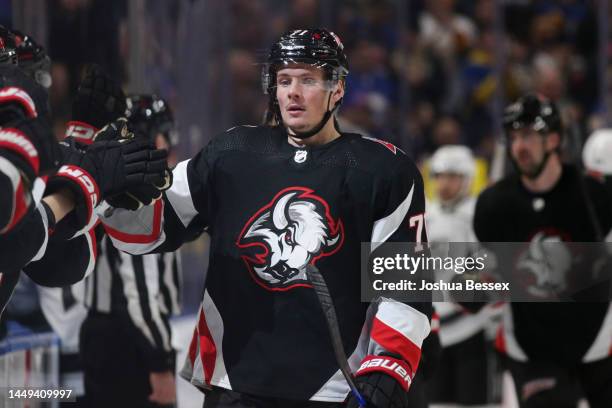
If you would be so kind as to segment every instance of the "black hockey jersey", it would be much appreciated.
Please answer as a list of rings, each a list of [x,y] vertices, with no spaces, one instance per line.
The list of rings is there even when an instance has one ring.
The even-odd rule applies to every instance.
[[[36,207],[30,210],[19,226],[9,233],[0,236],[0,314],[9,299],[18,280],[20,269],[36,283],[44,286],[59,287],[77,282],[90,273],[94,269],[96,254],[96,238],[92,229],[70,240],[54,239],[52,232],[55,224],[53,213],[43,200]]]
[[[509,176],[482,192],[478,199],[474,220],[474,230],[480,242],[528,242],[540,234],[557,237],[564,241],[583,242],[596,242],[596,233],[589,215],[579,177],[584,177],[584,186],[590,195],[599,224],[604,235],[612,227],[612,206],[603,185],[589,177],[581,176],[574,167],[565,165],[559,182],[550,191],[543,193],[533,193],[524,188],[518,175]],[[518,361],[541,360],[570,363],[593,361],[609,356],[612,351],[612,310],[609,303],[597,303],[551,304],[543,303],[513,303],[506,309],[502,327],[497,340],[497,347]]]
[[[290,145],[284,129],[265,127],[237,127],[216,138],[192,159],[181,163],[174,169],[174,182],[163,201],[134,213],[117,211],[110,217],[103,218],[107,232],[119,249],[134,253],[175,250],[185,239],[207,227],[211,237],[211,254],[203,302],[183,376],[199,387],[216,386],[259,395],[300,400],[343,401],[349,390],[335,360],[325,320],[315,293],[306,278],[305,265],[316,264],[326,280],[336,308],[343,340],[351,368],[355,370],[364,356],[389,350],[402,356],[416,372],[422,342],[429,332],[430,303],[409,305],[393,301],[381,302],[371,306],[360,301],[360,246],[362,242],[425,241],[423,182],[415,164],[392,144],[354,134],[345,134],[329,143],[315,147],[297,147]]]

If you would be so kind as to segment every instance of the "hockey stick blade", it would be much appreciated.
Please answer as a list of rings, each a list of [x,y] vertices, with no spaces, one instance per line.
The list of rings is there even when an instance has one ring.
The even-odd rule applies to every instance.
[[[360,407],[366,407],[366,401],[357,388],[352,375],[344,349],[340,332],[338,321],[332,299],[325,281],[320,272],[314,265],[309,264],[305,267],[308,278],[312,285],[319,300],[329,330],[335,357],[341,372],[345,378],[353,394],[357,400]]]

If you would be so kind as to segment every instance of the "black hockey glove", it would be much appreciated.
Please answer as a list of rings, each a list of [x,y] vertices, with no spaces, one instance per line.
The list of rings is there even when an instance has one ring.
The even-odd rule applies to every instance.
[[[95,221],[94,209],[102,200],[146,184],[162,184],[167,166],[167,152],[158,150],[148,141],[132,140],[124,140],[100,141],[92,144],[84,151],[77,149],[73,139],[63,143],[65,162],[56,175],[50,178],[47,188],[47,192],[51,193],[65,187],[70,189],[75,196],[76,204],[75,211],[68,216],[57,225],[56,234],[65,228],[62,235],[67,238],[86,231],[92,226]],[[116,127],[117,133],[122,131]]]
[[[172,173],[168,168],[164,172],[164,178],[159,183],[149,184],[144,184],[132,187],[127,191],[123,193],[117,194],[111,197],[107,197],[106,200],[110,205],[116,208],[122,208],[130,210],[136,210],[144,206],[149,205],[156,200],[162,198],[162,192],[168,189],[172,183]],[[125,138],[132,138],[135,136],[128,130],[126,118],[121,118],[116,121],[111,126],[119,124],[125,128],[120,132],[104,131],[104,129],[97,134],[95,138],[96,141],[109,140],[117,140],[118,136],[120,141]]]
[[[76,96],[73,101],[72,112],[72,120],[68,123],[66,136],[84,139],[80,141],[89,145],[93,140],[94,134],[105,125],[125,115],[126,107],[126,100],[125,95],[118,83],[109,76],[98,66],[92,65],[89,69],[78,88]]]
[[[411,383],[413,374],[408,364],[403,360],[393,355],[382,355],[378,356],[370,355],[363,359],[360,367],[355,374],[355,382],[359,390],[366,401],[368,408],[408,408],[408,389]],[[347,402],[347,407],[352,408],[359,408],[359,403],[351,392]]]
[[[151,204],[162,197],[162,191],[164,191],[171,186],[172,180],[172,173],[168,171],[164,180],[164,186],[144,185],[131,188],[127,192],[113,196],[107,199],[108,204],[115,208],[121,208],[134,211]]]

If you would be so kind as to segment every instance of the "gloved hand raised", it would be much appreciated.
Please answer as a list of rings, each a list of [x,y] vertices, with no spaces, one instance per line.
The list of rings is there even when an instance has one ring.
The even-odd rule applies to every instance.
[[[129,132],[125,121],[117,121],[108,125],[100,131],[101,140],[81,149],[71,138],[61,143],[64,156],[64,162],[58,173],[49,179],[47,193],[55,192],[62,188],[67,188],[75,195],[76,207],[74,213],[66,217],[71,235],[75,231],[82,232],[94,222],[94,209],[102,200],[144,185],[163,186],[167,170],[167,153],[162,150],[156,150],[154,145],[148,141],[130,139]],[[156,188],[156,195],[161,196],[160,190]]]
[[[106,125],[125,115],[126,107],[126,98],[118,82],[114,80],[97,65],[90,66],[78,88],[72,107],[72,119],[67,125],[66,137],[74,137],[84,144],[90,144],[93,140],[93,135]]]

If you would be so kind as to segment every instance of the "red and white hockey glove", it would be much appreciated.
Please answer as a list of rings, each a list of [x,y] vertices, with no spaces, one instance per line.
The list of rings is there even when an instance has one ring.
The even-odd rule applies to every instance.
[[[409,364],[397,356],[390,354],[388,355],[371,355],[367,356],[363,359],[359,368],[355,373],[355,382],[359,390],[366,401],[368,408],[408,408],[408,398],[407,393],[412,381],[414,374]],[[359,404],[355,397],[351,393],[347,402],[347,407],[352,408],[359,408]]]

